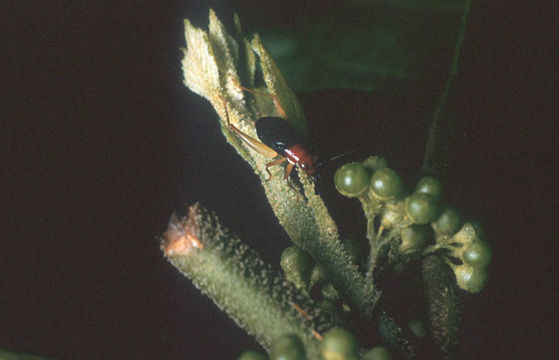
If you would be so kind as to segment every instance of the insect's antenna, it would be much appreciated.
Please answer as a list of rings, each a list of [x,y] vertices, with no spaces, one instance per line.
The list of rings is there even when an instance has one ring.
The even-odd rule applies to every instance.
[[[320,167],[329,162],[340,158],[348,155],[355,152],[358,149],[356,148],[351,150],[350,150],[341,154],[337,155],[333,157],[318,163],[318,164],[315,166]]]

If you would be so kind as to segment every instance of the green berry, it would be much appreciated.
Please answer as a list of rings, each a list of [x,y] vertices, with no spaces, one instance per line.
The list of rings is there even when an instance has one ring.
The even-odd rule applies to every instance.
[[[402,181],[400,177],[393,169],[389,168],[384,168],[375,172],[372,177],[371,182],[371,191],[374,196],[382,200],[390,200],[396,198],[402,191],[403,186]]]
[[[286,279],[294,283],[297,288],[306,288],[310,274],[311,269],[313,265],[313,261],[309,254],[297,246],[292,246],[287,248],[282,252],[280,264],[285,274]]]
[[[434,197],[435,199],[440,200],[443,194],[443,189],[442,185],[438,179],[434,177],[430,176],[425,176],[417,183],[415,193],[425,193],[430,195]]]
[[[483,240],[476,240],[469,245],[465,247],[462,253],[462,257],[464,262],[474,267],[481,269],[485,268],[489,263],[491,259],[491,248],[487,242]]]
[[[430,195],[426,193],[414,193],[407,199],[406,204],[406,213],[413,223],[418,224],[426,224],[435,220],[439,216],[440,212],[440,207],[437,199]]]
[[[323,359],[328,360],[355,360],[358,358],[359,346],[354,336],[348,331],[342,328],[336,327],[326,332],[320,345],[320,348]]]
[[[386,158],[379,156],[371,156],[363,161],[362,164],[366,169],[368,169],[371,174],[381,169],[389,167],[388,163],[386,159]]]
[[[472,293],[476,293],[480,291],[485,285],[487,280],[487,270],[478,268],[472,266],[468,264],[463,264],[461,265],[454,266],[453,270],[456,276],[458,286],[462,289]]]
[[[361,164],[353,162],[344,165],[337,170],[334,176],[334,181],[336,189],[343,195],[349,197],[356,197],[364,194],[368,187],[370,176],[366,169]]]
[[[267,360],[267,357],[264,355],[258,352],[254,351],[245,351],[236,359],[239,360]]]
[[[299,337],[293,334],[284,334],[275,340],[272,346],[270,353],[270,360],[305,360],[306,358],[304,347]]]
[[[427,244],[432,237],[432,230],[428,226],[424,225],[414,225],[416,224],[405,227],[401,230],[400,235],[402,241],[400,245],[400,251],[403,253],[408,253],[423,249]]]
[[[446,207],[441,213],[436,221],[432,225],[434,230],[439,233],[445,235],[452,235],[456,233],[460,228],[462,224],[461,217],[459,213],[455,208],[451,207]]]
[[[390,353],[385,347],[381,346],[375,346],[364,354],[361,360],[391,360],[392,358],[391,354]]]

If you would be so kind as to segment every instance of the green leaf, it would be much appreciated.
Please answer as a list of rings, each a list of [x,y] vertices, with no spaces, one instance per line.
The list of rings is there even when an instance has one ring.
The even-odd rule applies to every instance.
[[[24,353],[19,353],[8,351],[0,350],[0,359],[5,360],[50,360],[41,356],[40,356]]]
[[[303,16],[294,28],[259,29],[262,39],[295,91],[311,91],[327,88],[354,89],[368,91],[378,91],[388,94],[401,93],[423,82],[438,81],[447,74],[466,1],[435,1],[419,2],[403,1],[357,2],[342,6],[310,22]],[[292,35],[296,30],[297,36]]]

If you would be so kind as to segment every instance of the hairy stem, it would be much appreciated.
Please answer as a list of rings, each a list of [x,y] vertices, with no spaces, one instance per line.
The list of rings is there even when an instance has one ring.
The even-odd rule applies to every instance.
[[[304,343],[309,359],[317,358],[320,333],[333,325],[327,316],[314,308],[310,300],[290,285],[251,249],[221,225],[215,216],[198,204],[190,207],[188,215],[180,220],[174,215],[162,239],[162,248],[167,258],[180,272],[186,276],[224,311],[259,342],[266,350],[270,348],[275,339],[286,333],[296,334]]]
[[[459,299],[456,293],[455,288],[452,284],[454,280],[450,268],[437,255],[428,255],[423,262],[423,279],[426,291],[425,295],[427,300],[431,334],[440,352],[440,358],[451,359],[455,357],[459,339],[460,311]]]

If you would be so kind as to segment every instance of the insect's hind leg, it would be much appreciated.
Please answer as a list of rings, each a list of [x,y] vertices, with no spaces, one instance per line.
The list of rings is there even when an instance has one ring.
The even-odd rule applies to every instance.
[[[243,132],[237,127],[230,123],[229,113],[228,112],[227,105],[224,98],[220,96],[220,97],[223,102],[225,110],[226,121],[228,128],[236,134],[247,146],[256,151],[265,157],[270,158],[274,158],[279,155],[276,151],[271,148],[260,141],[254,138]]]
[[[272,176],[271,172],[269,171],[269,167],[270,167],[281,164],[287,160],[287,158],[283,157],[280,158],[267,163],[266,162],[265,169],[268,175],[268,178],[265,180],[267,181],[271,180]],[[289,165],[291,165],[290,163]]]
[[[287,115],[285,111],[279,102],[279,99],[275,95],[260,91],[252,89],[247,88],[243,86],[236,82],[233,82],[234,85],[242,90],[258,95],[270,97],[273,99],[274,104],[279,116],[285,119],[288,119]]]
[[[290,163],[288,163],[285,168],[284,172],[284,176],[283,178],[284,180],[290,188],[294,190],[299,197],[299,189],[296,188],[290,181],[290,176],[293,170],[294,166],[294,164]],[[281,164],[287,160],[287,158],[283,157],[279,158],[266,164],[266,172],[267,172],[269,176],[266,180],[267,181],[271,180],[272,176],[271,172],[269,171],[269,167]]]

